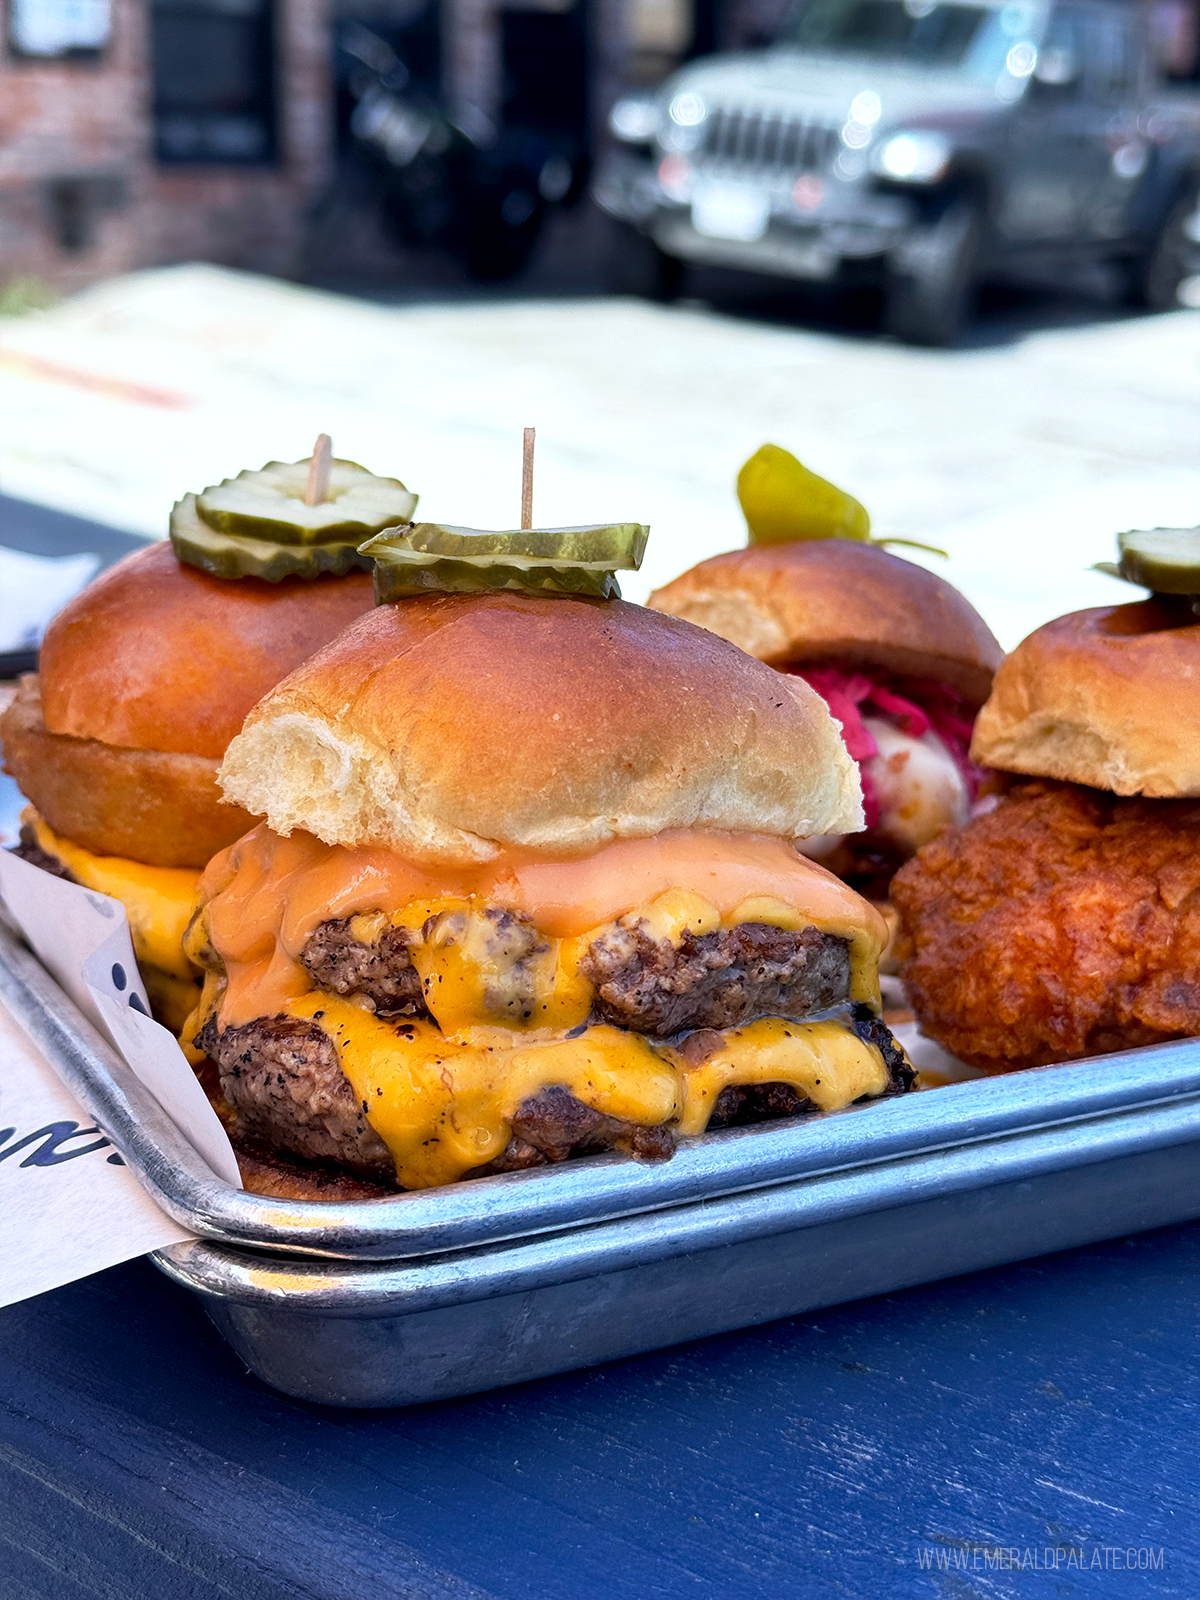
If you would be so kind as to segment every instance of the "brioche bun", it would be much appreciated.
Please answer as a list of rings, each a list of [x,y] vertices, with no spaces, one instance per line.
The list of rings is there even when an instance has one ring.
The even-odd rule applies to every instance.
[[[983,703],[1004,652],[970,602],[941,577],[868,543],[830,539],[747,547],[705,560],[650,596],[649,606],[696,623],[776,668],[833,660],[882,668],[899,676],[932,679],[949,684],[974,708]]]
[[[306,580],[293,577],[274,584],[251,578],[225,582],[179,562],[168,540],[131,553],[92,582],[57,615],[47,629],[39,660],[43,714],[47,732],[129,749],[179,753],[219,761],[250,708],[288,672],[373,604],[372,578],[365,572]]]
[[[1054,620],[1027,637],[999,668],[990,699],[979,713],[971,750],[973,759],[1002,770],[1078,783],[1124,796],[1139,794],[1158,799],[1200,796],[1200,621],[1177,603],[1151,600],[1076,612]]]
[[[424,596],[387,605],[360,620],[266,695],[231,744],[219,775],[226,798],[259,815],[280,835],[304,828],[328,844],[384,846],[418,859],[449,864],[489,860],[508,847],[582,854],[618,838],[648,837],[666,829],[695,828],[790,836],[858,829],[863,823],[858,776],[822,700],[801,681],[783,678],[704,630],[627,603],[497,594]]]
[[[151,866],[199,868],[254,824],[252,817],[224,803],[216,780],[219,762],[203,756],[151,750],[122,749],[99,741],[50,733],[45,726],[36,675],[27,675],[0,721],[6,768],[53,831],[98,855],[125,857]]]

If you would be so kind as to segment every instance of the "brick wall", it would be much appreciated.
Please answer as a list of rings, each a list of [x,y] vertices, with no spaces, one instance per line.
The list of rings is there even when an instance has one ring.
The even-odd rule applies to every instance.
[[[160,167],[154,162],[148,62],[148,24],[146,0],[113,0],[113,29],[110,45],[99,61],[70,63],[22,61],[0,46],[0,282],[31,273],[66,290],[138,266],[193,259],[286,273],[298,262],[308,201],[329,177],[332,158],[331,50],[326,0],[277,0],[280,161],[272,168]]]

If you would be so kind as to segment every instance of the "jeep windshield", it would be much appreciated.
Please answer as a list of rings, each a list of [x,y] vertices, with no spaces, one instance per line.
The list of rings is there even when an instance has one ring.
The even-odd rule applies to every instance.
[[[1038,14],[1035,5],[1016,0],[1004,5],[973,4],[968,0],[940,3],[936,0],[810,0],[794,14],[778,36],[777,44],[808,53],[860,58],[911,66],[965,71],[973,76],[989,76],[999,72],[1013,43],[1030,35]]]

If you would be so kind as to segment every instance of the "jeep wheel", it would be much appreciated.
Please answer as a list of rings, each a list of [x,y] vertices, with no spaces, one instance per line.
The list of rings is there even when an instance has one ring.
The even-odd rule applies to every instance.
[[[1176,201],[1169,211],[1152,245],[1135,265],[1133,299],[1153,312],[1179,308],[1179,288],[1187,278],[1200,273],[1200,192],[1192,191]]]
[[[930,346],[947,346],[956,342],[972,310],[977,289],[976,270],[983,233],[983,215],[977,202],[961,198],[948,205],[936,222],[917,230],[892,252],[885,285],[884,330],[906,343]]]
[[[606,269],[606,281],[610,292],[664,302],[674,299],[680,290],[684,268],[682,262],[664,252],[647,236],[629,224],[614,222],[610,228]]]

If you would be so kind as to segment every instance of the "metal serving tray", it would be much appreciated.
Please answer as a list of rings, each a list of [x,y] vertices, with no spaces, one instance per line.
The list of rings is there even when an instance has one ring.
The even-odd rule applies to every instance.
[[[671,1162],[650,1166],[610,1155],[388,1199],[350,1203],[280,1202],[234,1189],[214,1178],[138,1080],[95,1033],[32,955],[0,927],[0,992],[163,1208],[202,1238],[156,1253],[157,1265],[192,1290],[245,1362],[268,1383],[303,1398],[341,1405],[400,1405],[465,1394],[1120,1234],[1200,1217],[1200,1039],[1006,1077],[972,1081],[831,1115],[687,1140]]]

